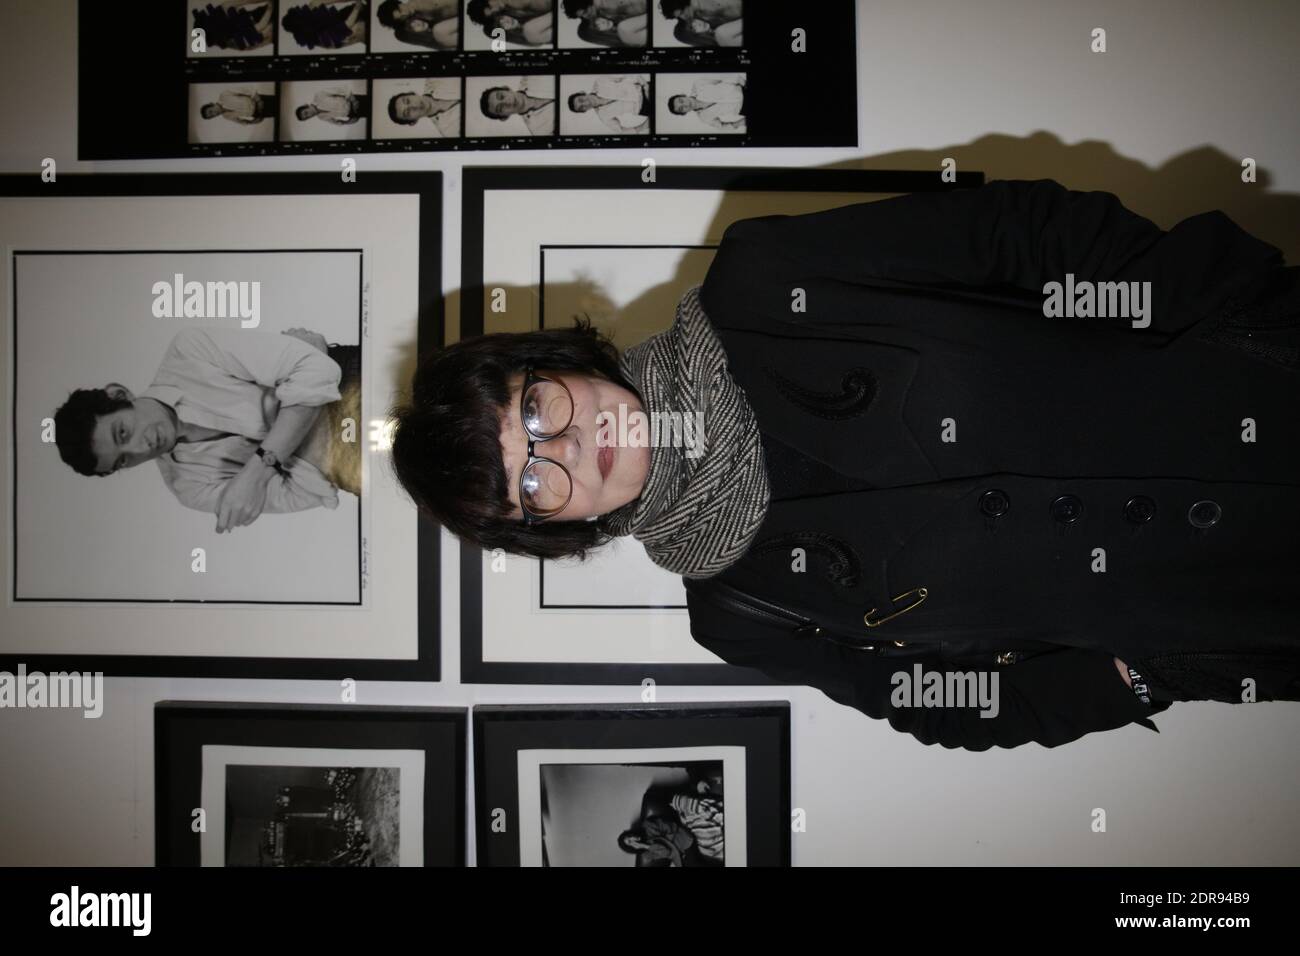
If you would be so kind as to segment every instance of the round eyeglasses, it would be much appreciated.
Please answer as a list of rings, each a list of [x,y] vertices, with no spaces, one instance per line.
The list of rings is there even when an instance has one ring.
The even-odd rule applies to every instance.
[[[526,366],[520,402],[520,420],[529,438],[527,445],[527,461],[519,479],[519,500],[525,525],[531,525],[559,514],[568,504],[572,495],[572,478],[565,466],[558,462],[535,454],[535,445],[558,437],[566,431],[572,422],[574,407],[571,394],[562,382],[534,373],[532,366]]]

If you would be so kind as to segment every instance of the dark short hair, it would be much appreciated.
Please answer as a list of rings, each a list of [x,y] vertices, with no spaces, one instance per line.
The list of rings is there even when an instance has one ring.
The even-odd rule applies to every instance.
[[[500,442],[502,419],[510,410],[510,377],[530,366],[540,369],[600,375],[637,394],[635,388],[620,374],[616,346],[584,320],[579,318],[573,327],[521,333],[495,333],[473,337],[425,354],[418,363],[408,400],[394,407],[388,414],[393,423],[391,457],[395,477],[420,510],[459,537],[482,548],[542,558],[581,557],[612,539],[604,521],[564,520],[562,516],[529,526],[512,516],[507,475]]]
[[[487,14],[486,9],[489,0],[469,0],[466,4],[465,11],[466,15],[473,21],[482,25],[486,28],[490,25]]]
[[[675,18],[678,13],[684,8],[689,5],[690,0],[660,0],[659,4],[662,14],[668,18]]]
[[[690,24],[684,20],[678,20],[674,28],[674,35],[677,40],[682,43],[695,46],[717,46],[716,40],[712,33],[704,34],[697,33],[690,28]]]
[[[488,108],[489,96],[492,92],[500,90],[508,91],[511,89],[506,86],[494,86],[488,88],[483,91],[480,101],[480,111],[486,116],[499,120],[504,120],[505,116],[498,116],[490,112]]]
[[[93,434],[100,417],[132,406],[133,402],[125,398],[112,398],[104,388],[76,389],[54,415],[56,445],[63,461],[80,474],[89,476],[110,474],[97,471],[97,460],[92,448]]]
[[[577,112],[575,104],[575,98],[582,96],[587,95],[587,91],[579,91],[571,94],[568,98],[567,102],[570,110]]]
[[[400,22],[397,16],[397,11],[401,4],[402,0],[384,0],[377,8],[376,13],[377,19],[380,24],[388,28],[396,30]]]
[[[312,114],[304,115],[304,111],[314,109],[314,104],[303,104],[296,108],[295,113],[298,119],[304,121],[310,118]]]
[[[592,6],[594,0],[562,0],[562,5],[563,11],[569,18],[576,18]]]
[[[415,125],[415,120],[401,117],[397,112],[396,102],[399,97],[406,95],[416,95],[414,91],[407,91],[396,94],[390,98],[388,105],[388,113],[391,120],[395,123],[401,125]]]
[[[683,100],[688,98],[686,94],[676,94],[668,98],[667,105],[670,111],[676,113],[676,112],[673,108],[674,101]],[[684,115],[683,113],[678,115]]]

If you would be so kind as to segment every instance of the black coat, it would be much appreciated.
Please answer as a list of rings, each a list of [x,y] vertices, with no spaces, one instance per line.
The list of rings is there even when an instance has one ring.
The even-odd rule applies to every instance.
[[[1142,719],[1154,712],[1123,683],[1111,660],[1116,655],[1160,685],[1159,699],[1240,699],[1242,676],[1256,678],[1260,701],[1292,695],[1300,633],[1289,599],[1300,578],[1300,374],[1294,366],[1295,326],[1256,334],[1223,323],[1236,304],[1300,270],[1282,269],[1281,253],[1212,211],[1163,231],[1104,192],[1077,193],[1044,181],[997,181],[979,188],[915,194],[802,216],[750,218],[727,228],[700,298],[765,434],[867,486],[870,490],[776,500],[747,555],[715,579],[795,610],[841,638],[920,657],[933,668],[998,667],[1002,704],[998,718],[980,718],[974,709],[894,709],[888,699],[898,659],[741,620],[687,585],[693,637],[725,660],[811,687],[930,743],[979,749],[1036,741],[1050,746]],[[1084,281],[1151,281],[1151,326],[1134,329],[1129,318],[1048,318],[1043,312],[1045,282]],[[795,547],[807,549],[807,571],[791,570]],[[1254,419],[1255,442],[1242,442],[1244,419]],[[800,289],[807,311],[793,310]]]

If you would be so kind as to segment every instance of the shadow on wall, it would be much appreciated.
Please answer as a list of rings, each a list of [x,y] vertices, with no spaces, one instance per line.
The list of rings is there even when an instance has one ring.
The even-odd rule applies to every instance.
[[[1070,146],[1050,132],[1040,131],[1024,138],[991,133],[969,143],[924,150],[895,151],[825,165],[831,169],[933,169],[937,172],[944,157],[954,157],[958,170],[982,170],[987,181],[998,179],[1053,179],[1070,189],[1081,191],[1101,190],[1114,193],[1127,208],[1149,219],[1165,231],[1187,217],[1218,209],[1251,234],[1280,248],[1288,265],[1300,264],[1300,195],[1269,192],[1273,178],[1268,170],[1268,156],[1251,156],[1257,162],[1256,183],[1242,183],[1242,159],[1208,146],[1191,149],[1155,168],[1120,155],[1107,143],[1089,139]]]
[[[983,171],[986,181],[1053,179],[1072,190],[1112,192],[1127,208],[1167,230],[1185,218],[1219,209],[1247,232],[1280,248],[1288,265],[1300,264],[1300,195],[1270,192],[1271,177],[1266,161],[1257,155],[1256,183],[1243,183],[1241,160],[1209,146],[1192,149],[1155,168],[1118,154],[1109,144],[1094,139],[1068,145],[1053,133],[1040,131],[1024,138],[992,133],[971,142],[923,150],[901,150],[837,162],[811,168],[861,170],[933,170],[938,177],[944,157],[955,158],[958,171]],[[625,329],[616,343],[622,348],[669,324],[683,288],[703,280],[703,274],[678,275],[677,281],[647,290],[634,302],[618,307],[592,282],[570,290],[568,297],[596,316],[617,312],[632,317],[633,330]],[[455,288],[444,297],[448,343],[458,340],[463,289]],[[712,233],[720,234],[726,223],[754,214],[743,209],[744,199],[727,197],[716,211]],[[413,342],[398,364],[398,381],[410,381],[418,361]],[[505,286],[509,294],[536,298],[535,289]]]

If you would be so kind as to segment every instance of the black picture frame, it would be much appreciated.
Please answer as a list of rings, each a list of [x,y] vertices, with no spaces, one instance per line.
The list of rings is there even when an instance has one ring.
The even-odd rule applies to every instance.
[[[160,701],[155,707],[155,860],[157,866],[198,866],[200,861],[199,835],[192,830],[193,810],[201,806],[202,750],[203,745],[423,751],[424,757],[424,793],[420,796],[424,823],[423,866],[464,866],[466,862],[466,735],[468,712],[462,708],[337,705],[302,705],[188,701]]]
[[[121,14],[93,0],[80,0],[78,12],[78,158],[84,160],[451,150],[738,147],[852,147],[858,143],[857,6],[852,0],[823,0],[813,17],[804,6],[747,0],[743,8],[744,40],[741,46],[687,45],[662,37],[649,8],[647,45],[559,47],[559,28],[550,44],[495,51],[466,48],[467,31],[483,30],[461,12],[461,38],[455,50],[411,46],[396,50],[374,42],[373,11],[380,0],[371,0],[365,50],[345,54],[326,47],[289,55],[281,46],[283,12],[293,4],[279,1],[275,16],[276,45],[271,55],[192,56],[187,44],[192,20],[181,3],[132,19],[131,55],[123,56],[121,44],[103,39],[121,33]],[[658,130],[659,116],[651,101],[651,132],[644,135],[531,135],[435,137],[408,139],[374,137],[375,104],[366,138],[286,141],[272,118],[270,135],[253,142],[189,142],[189,85],[208,83],[274,83],[279,96],[284,83],[309,80],[608,74],[634,72],[649,72],[665,85],[677,74],[745,74],[745,131],[732,132],[699,122],[699,131]],[[120,87],[151,91],[146,106],[129,111],[96,108],[107,78]],[[554,0],[558,25],[561,2]]]
[[[116,197],[191,197],[392,194],[412,195],[418,197],[419,265],[417,281],[417,351],[435,347],[444,340],[444,310],[441,263],[442,173],[434,171],[418,173],[368,172],[347,183],[336,173],[114,174],[62,174],[46,183],[40,175],[0,175],[0,198],[41,199]],[[294,679],[441,680],[439,588],[421,587],[413,598],[417,603],[417,649],[415,657],[401,659],[258,657],[126,654],[48,653],[32,647],[31,652],[0,653],[0,670],[14,671],[21,662],[30,671],[90,671],[112,676]],[[423,578],[438,581],[441,561],[440,526],[422,515],[413,518],[417,523],[417,556]],[[12,456],[17,453],[17,425],[12,416],[5,422]],[[3,264],[13,285],[15,263],[14,250],[7,250]],[[10,323],[17,321],[11,288]],[[16,565],[16,541],[10,547],[10,560]],[[14,594],[13,574],[6,586]],[[5,502],[11,516],[15,501]],[[251,241],[247,251],[254,251],[259,243]]]
[[[641,166],[466,167],[462,180],[460,337],[483,334],[487,287],[484,274],[485,206],[487,194],[497,191],[530,190],[729,190],[733,191],[903,193],[973,187],[985,182],[982,171],[960,171],[947,183],[937,171],[687,167],[658,167],[654,182],[643,182]],[[482,549],[460,542],[461,682],[468,683],[599,685],[640,683],[647,677],[661,684],[690,685],[773,685],[777,681],[758,671],[726,664],[485,661],[484,657]],[[538,274],[544,277],[544,266],[538,263]],[[538,311],[544,322],[544,301]]]
[[[746,852],[749,866],[791,866],[791,740],[790,705],[785,700],[725,703],[523,705],[480,705],[473,708],[476,847],[478,866],[520,866],[518,752],[524,749],[616,749],[733,746],[745,747]]]

